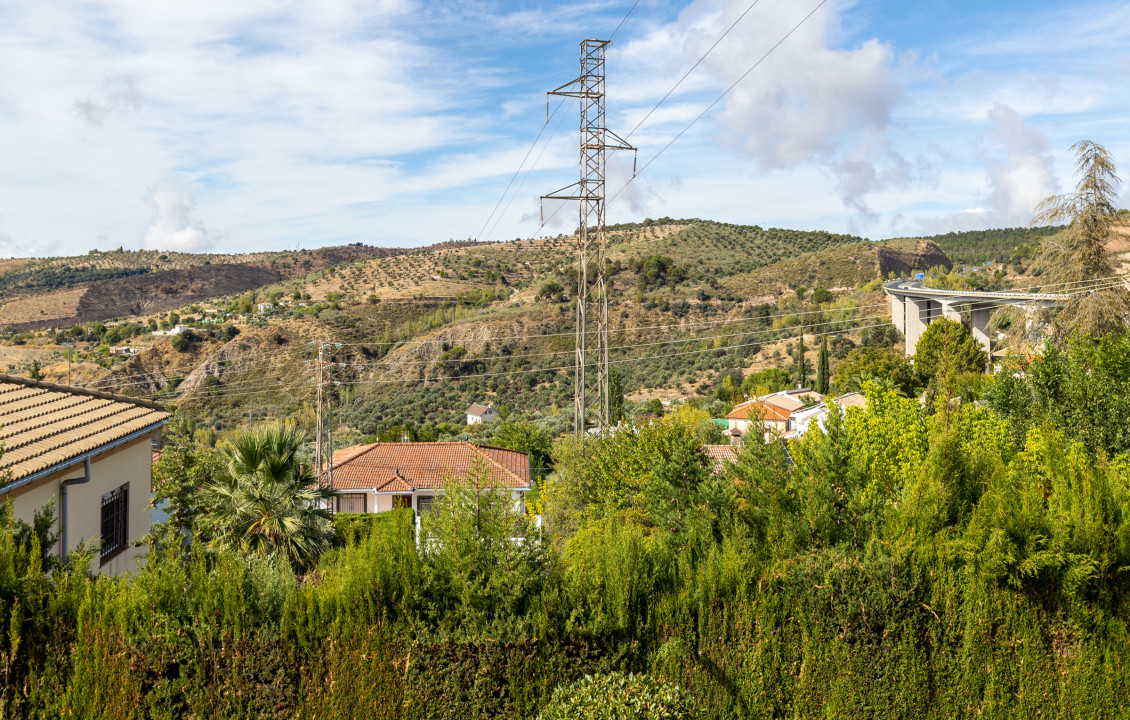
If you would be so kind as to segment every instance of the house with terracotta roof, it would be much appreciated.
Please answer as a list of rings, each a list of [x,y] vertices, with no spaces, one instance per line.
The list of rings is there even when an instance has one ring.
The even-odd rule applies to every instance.
[[[760,399],[755,399],[738,404],[726,416],[730,435],[735,438],[739,438],[752,431],[762,432],[767,440],[775,435],[783,435],[788,429],[789,411],[772,404],[764,402]]]
[[[322,482],[337,491],[334,510],[338,512],[383,512],[398,508],[411,508],[418,514],[430,510],[436,496],[441,495],[451,482],[466,478],[475,472],[483,472],[489,487],[510,493],[518,508],[524,510],[524,495],[532,488],[528,453],[466,442],[421,442],[383,443],[379,442],[345,448],[334,453],[330,470],[323,473]]]
[[[36,512],[55,499],[55,531],[60,536],[56,551],[62,559],[81,542],[98,542],[100,549],[91,571],[103,574],[118,574],[134,570],[145,549],[132,547],[133,542],[149,532],[153,449],[170,414],[156,403],[84,389],[0,374],[0,502],[10,501],[14,517],[31,524]]]

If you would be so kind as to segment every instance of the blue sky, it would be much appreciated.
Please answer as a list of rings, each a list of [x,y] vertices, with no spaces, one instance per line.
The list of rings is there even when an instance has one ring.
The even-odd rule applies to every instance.
[[[580,40],[609,37],[633,0],[566,3],[258,0],[179,3],[5,0],[0,10],[0,256],[68,254],[113,247],[237,251],[311,247],[349,242],[408,247],[455,238],[510,239],[540,232],[538,195],[575,181],[577,107],[569,102],[553,117],[507,196],[503,191],[546,121],[545,91],[576,77]],[[828,1],[705,117],[657,158],[656,153],[818,4],[818,0],[759,0],[734,29],[632,137],[648,170],[629,185],[631,157],[610,158],[609,189],[624,189],[608,207],[610,222],[667,216],[855,233],[873,238],[1024,224],[1038,199],[1072,185],[1069,145],[1083,138],[1101,142],[1130,168],[1130,101],[1122,85],[1130,72],[1130,5],[1116,3]],[[626,135],[753,0],[640,1],[615,38],[608,57],[609,127]],[[576,224],[576,210],[564,207],[540,233],[569,232]]]

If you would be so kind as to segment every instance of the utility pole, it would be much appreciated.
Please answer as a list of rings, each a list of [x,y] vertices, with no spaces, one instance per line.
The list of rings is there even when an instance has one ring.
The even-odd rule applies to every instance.
[[[595,405],[597,427],[602,430],[610,426],[608,285],[605,261],[605,175],[607,150],[636,150],[632,146],[607,128],[605,106],[605,56],[609,40],[584,40],[580,46],[580,76],[575,80],[547,93],[547,116],[549,95],[578,98],[580,102],[580,136],[579,181],[541,198],[579,201],[578,252],[578,285],[576,299],[575,381],[574,400],[576,437],[584,438],[586,417],[591,406]]]
[[[332,456],[333,452],[332,429],[332,394],[325,390],[330,382],[326,372],[326,367],[332,367],[333,363],[326,360],[326,350],[338,345],[321,341],[318,345],[318,355],[316,363],[316,426],[315,451],[319,485],[323,487],[323,476],[325,487],[333,488],[333,477]]]

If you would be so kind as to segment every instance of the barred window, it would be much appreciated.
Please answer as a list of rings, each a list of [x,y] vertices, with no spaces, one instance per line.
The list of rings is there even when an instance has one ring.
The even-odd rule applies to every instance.
[[[128,543],[128,483],[102,496],[101,503],[101,539],[100,560],[103,564],[124,550]]]
[[[433,496],[419,496],[417,499],[417,504],[418,514],[422,515],[426,513],[430,513],[432,511],[434,498]]]
[[[348,493],[338,495],[337,502],[337,512],[344,513],[362,513],[366,512],[366,496],[362,493]]]

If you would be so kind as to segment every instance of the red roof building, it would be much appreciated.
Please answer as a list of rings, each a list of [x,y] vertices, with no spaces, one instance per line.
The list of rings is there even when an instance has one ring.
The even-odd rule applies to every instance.
[[[500,490],[509,490],[516,501],[522,502],[522,496],[532,487],[528,453],[466,442],[411,443],[376,443],[345,448],[334,453],[332,461],[332,471],[323,472],[323,483],[331,484],[338,494],[336,510],[340,512],[382,512],[398,507],[411,507],[418,511],[429,509],[435,495],[442,493],[449,483],[470,477],[473,473],[481,473],[488,487]]]

